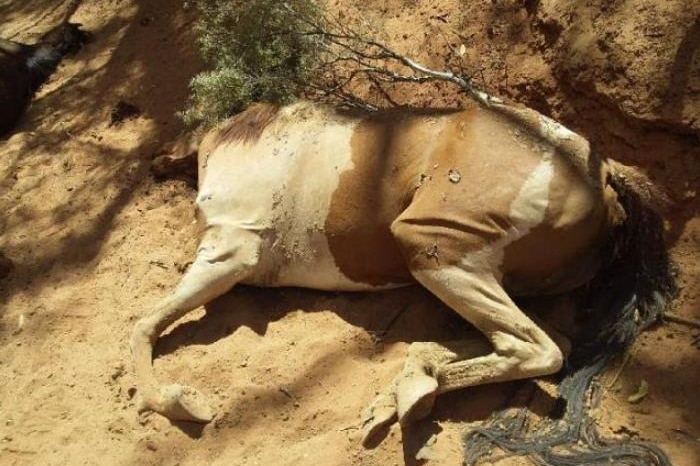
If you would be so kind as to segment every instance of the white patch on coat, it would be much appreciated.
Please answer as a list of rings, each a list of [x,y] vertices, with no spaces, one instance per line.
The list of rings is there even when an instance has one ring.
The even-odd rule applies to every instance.
[[[513,201],[510,206],[509,216],[518,232],[509,232],[509,236],[514,237],[513,241],[520,238],[526,234],[529,230],[538,225],[544,220],[549,201],[549,189],[554,173],[552,158],[553,152],[547,151],[540,162],[524,182],[517,196]]]
[[[540,114],[538,115],[540,126],[540,131],[545,138],[555,144],[560,141],[565,140],[570,140],[575,138],[579,138],[581,137],[563,125],[550,118]]]
[[[381,288],[353,281],[343,274],[336,264],[324,232],[324,227],[329,211],[332,197],[339,184],[341,173],[353,168],[351,140],[358,120],[336,115],[333,111],[306,102],[283,108],[257,141],[250,143],[235,142],[217,147],[209,157],[206,171],[197,200],[205,225],[220,226],[233,233],[239,229],[256,232],[263,240],[258,265],[244,283],[267,286],[298,286],[327,290],[368,290]]]
[[[509,209],[509,217],[512,225],[500,239],[478,250],[466,254],[459,263],[464,270],[480,273],[487,271],[493,271],[500,280],[501,273],[500,268],[503,262],[505,248],[510,244],[522,238],[532,229],[544,221],[549,203],[549,192],[554,173],[554,169],[552,160],[553,150],[550,149],[544,153],[543,158],[522,185],[517,196],[512,202]]]

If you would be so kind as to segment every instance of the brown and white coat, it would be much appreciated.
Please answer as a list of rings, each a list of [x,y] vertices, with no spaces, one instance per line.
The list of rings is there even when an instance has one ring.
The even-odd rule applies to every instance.
[[[296,286],[327,290],[366,291],[420,283],[485,334],[492,346],[476,358],[460,344],[413,343],[404,369],[364,414],[365,439],[395,418],[403,422],[428,414],[437,393],[473,385],[550,374],[559,370],[564,356],[552,339],[517,307],[510,296],[548,294],[574,289],[591,279],[598,269],[610,229],[625,217],[614,192],[606,183],[607,166],[592,155],[586,140],[533,110],[495,102],[490,109],[475,105],[462,111],[394,111],[360,115],[305,101],[282,108],[257,104],[206,136],[199,147],[199,174],[198,217],[205,230],[196,259],[173,294],[137,324],[131,343],[145,406],[174,419],[208,421],[213,415],[196,390],[178,385],[159,387],[151,369],[152,345],[159,334],[180,316],[228,291],[237,283],[265,286]]]

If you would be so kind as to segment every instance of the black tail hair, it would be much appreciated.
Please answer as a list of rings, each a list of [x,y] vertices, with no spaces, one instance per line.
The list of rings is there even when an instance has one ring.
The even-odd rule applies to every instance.
[[[30,84],[32,92],[36,91],[48,78],[52,74],[63,57],[69,53],[73,53],[80,49],[87,38],[87,34],[81,29],[80,24],[65,22],[47,33],[42,37],[36,45],[30,46],[26,46],[25,53],[25,64],[30,74]]]
[[[668,457],[657,445],[639,441],[621,441],[602,438],[588,411],[599,397],[594,394],[599,388],[596,378],[616,356],[624,352],[644,329],[660,319],[667,304],[676,295],[675,274],[664,243],[662,219],[655,207],[651,185],[647,180],[630,168],[611,162],[609,166],[608,182],[618,195],[618,199],[627,216],[624,222],[613,231],[609,246],[609,261],[588,286],[580,303],[587,316],[587,325],[573,343],[573,350],[566,363],[559,387],[559,397],[566,405],[560,419],[545,418],[531,431],[528,424],[528,413],[526,409],[499,411],[484,425],[467,432],[464,437],[465,465],[474,465],[496,446],[507,454],[527,456],[537,465],[566,466],[626,465],[631,466],[672,466]]]

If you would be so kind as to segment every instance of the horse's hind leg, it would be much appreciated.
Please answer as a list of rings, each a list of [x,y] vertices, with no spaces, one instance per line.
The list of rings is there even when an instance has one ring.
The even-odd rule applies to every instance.
[[[160,413],[173,420],[184,420],[207,422],[212,419],[213,413],[203,397],[194,389],[176,384],[160,386],[155,377],[152,365],[152,357],[153,347],[160,333],[185,314],[225,293],[238,282],[245,278],[257,263],[260,244],[260,238],[253,233],[236,229],[220,227],[212,227],[207,230],[199,247],[196,259],[182,279],[172,295],[164,299],[150,314],[138,321],[133,331],[131,341],[131,350],[142,401],[142,409],[150,409]]]

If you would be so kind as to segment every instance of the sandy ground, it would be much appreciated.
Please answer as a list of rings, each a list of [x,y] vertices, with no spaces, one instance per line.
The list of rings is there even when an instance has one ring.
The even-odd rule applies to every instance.
[[[216,421],[203,427],[137,414],[127,340],[134,322],[172,289],[193,256],[197,234],[193,211],[194,191],[181,181],[154,181],[148,171],[156,150],[183,130],[174,113],[185,105],[188,81],[201,66],[194,51],[191,29],[195,14],[174,1],[96,0],[82,4],[74,16],[92,35],[89,45],[64,63],[38,94],[19,126],[0,146],[0,251],[14,261],[14,270],[0,285],[0,465],[417,465],[416,452],[434,435],[436,440],[426,464],[459,465],[461,458],[459,438],[467,423],[484,420],[519,383],[474,388],[441,397],[432,416],[403,432],[396,425],[382,444],[369,451],[358,446],[359,413],[401,366],[409,341],[453,339],[471,332],[468,326],[424,291],[415,288],[376,294],[334,294],[295,290],[237,289],[176,325],[159,341],[155,366],[161,379],[185,382],[207,393],[218,410]],[[591,139],[600,153],[640,166],[669,192],[674,204],[667,210],[669,244],[680,269],[681,294],[671,309],[680,316],[700,318],[700,222],[696,192],[700,175],[700,30],[698,1],[565,1],[456,1],[329,1],[329,9],[364,18],[386,31],[386,39],[403,51],[435,66],[462,41],[468,48],[464,64],[483,67],[483,85],[492,92],[521,101],[558,118]],[[697,329],[668,322],[642,336],[616,383],[606,391],[596,415],[604,432],[658,442],[678,466],[700,465],[700,364]],[[29,41],[51,26],[67,2],[44,0],[0,1],[0,36]],[[446,89],[427,87],[411,95],[414,104],[456,105],[461,97]],[[125,102],[138,107],[138,114],[112,125],[112,113]],[[650,394],[638,405],[626,401],[644,379]],[[505,459],[497,464],[523,464],[523,460]]]

